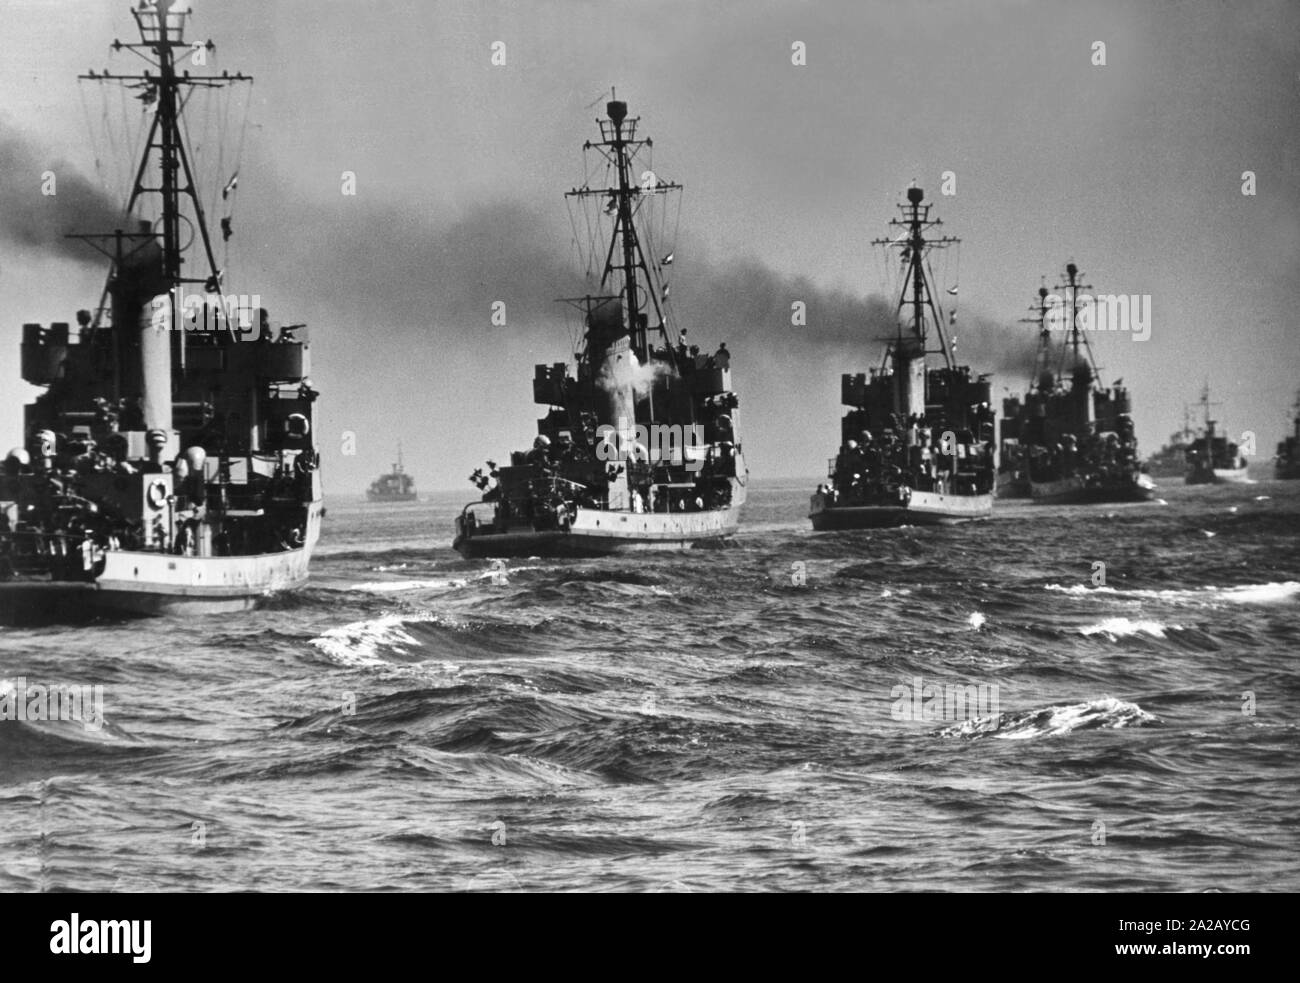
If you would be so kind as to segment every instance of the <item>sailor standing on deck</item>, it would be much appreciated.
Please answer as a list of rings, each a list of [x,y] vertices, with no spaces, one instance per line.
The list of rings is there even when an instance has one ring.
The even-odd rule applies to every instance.
[[[527,455],[528,463],[544,467],[548,467],[550,463],[550,439],[544,435],[539,435],[535,440],[532,448]]]

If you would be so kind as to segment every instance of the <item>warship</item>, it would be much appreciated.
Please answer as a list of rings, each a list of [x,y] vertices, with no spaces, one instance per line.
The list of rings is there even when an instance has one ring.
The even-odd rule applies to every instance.
[[[371,483],[367,491],[367,499],[372,502],[410,502],[418,500],[414,479],[404,469],[401,446],[399,441],[397,452],[397,461],[393,464],[390,472],[381,476]]]
[[[1012,396],[1003,399],[1001,417],[999,421],[999,446],[996,494],[998,498],[1031,498],[1027,451],[1022,441],[1028,427],[1029,407],[1040,403],[1034,397],[1035,391],[1051,391],[1053,377],[1049,372],[1051,347],[1048,323],[1048,289],[1043,285],[1038,292],[1036,301],[1029,309],[1035,315],[1020,322],[1038,325],[1037,344],[1034,368],[1031,374],[1026,397]]]
[[[1185,456],[1186,464],[1185,483],[1189,485],[1228,483],[1244,483],[1248,481],[1246,457],[1239,452],[1238,446],[1216,431],[1217,422],[1210,417],[1211,406],[1219,405],[1210,403],[1209,386],[1205,384],[1198,405],[1203,409],[1203,427],[1188,447]]]
[[[810,501],[810,520],[817,531],[854,529],[911,524],[948,524],[990,516],[995,482],[993,443],[994,421],[988,376],[972,377],[969,366],[957,365],[945,325],[953,322],[956,313],[946,318],[935,285],[929,255],[961,240],[945,236],[926,237],[929,231],[943,223],[930,217],[931,204],[925,203],[923,189],[909,187],[906,202],[899,206],[903,217],[889,223],[902,231],[896,237],[876,240],[872,244],[901,253],[896,333],[887,339],[882,364],[867,374],[844,374],[841,381],[841,402],[850,408],[842,419],[840,453],[828,462],[828,481],[819,486]],[[929,355],[938,355],[942,363],[931,369],[926,362]]]
[[[1066,282],[1055,289],[1065,292],[1056,314],[1063,318],[1068,337],[1060,347],[1056,372],[1044,372],[1035,391],[1026,394],[1025,424],[1019,440],[1028,461],[1031,500],[1037,503],[1075,504],[1150,500],[1156,486],[1140,468],[1129,393],[1119,382],[1108,388],[1102,386],[1086,331],[1080,325],[1079,290],[1092,288],[1080,282],[1079,268],[1072,262],[1066,265]]]
[[[1293,407],[1291,421],[1292,433],[1277,445],[1275,461],[1275,475],[1276,479],[1291,480],[1300,479],[1300,393],[1297,393],[1296,401]]]
[[[667,273],[675,258],[670,246],[657,238],[654,204],[681,190],[681,185],[661,180],[649,169],[636,173],[638,156],[652,141],[637,137],[638,118],[629,118],[627,104],[612,96],[599,123],[600,140],[584,145],[584,153],[595,153],[607,179],[603,187],[586,182],[565,194],[572,207],[583,209],[592,234],[587,244],[587,276],[595,292],[563,300],[577,315],[582,338],[572,371],[567,361],[535,366],[533,401],[546,408],[530,450],[512,452],[508,466],[491,461],[470,476],[483,497],[466,505],[456,520],[453,547],[466,558],[563,555],[592,556],[635,550],[674,550],[716,543],[734,534],[746,495],[747,473],[738,436],[737,399],[730,382],[730,354],[724,341],[714,355],[701,353],[681,328],[670,306]]]
[[[1144,465],[1146,472],[1154,477],[1161,478],[1184,477],[1187,469],[1187,452],[1197,435],[1190,425],[1190,409],[1185,404],[1183,425],[1182,429],[1171,434],[1167,443],[1149,457]]]
[[[124,86],[137,93],[148,117],[143,149],[122,213],[123,227],[77,235],[109,259],[107,283],[97,309],[78,311],[75,335],[66,321],[22,326],[21,377],[44,390],[25,409],[25,444],[8,452],[0,476],[0,615],[22,620],[92,611],[146,615],[228,612],[250,608],[270,593],[303,585],[322,516],[321,480],[314,440],[314,403],[318,395],[308,379],[309,349],[301,324],[275,328],[259,296],[229,295],[208,229],[183,115],[195,88],[224,89],[250,82],[242,73],[198,74],[176,63],[214,46],[185,41],[187,10],[173,0],[150,0],[131,11],[141,40],[112,46],[142,56],[151,67],[138,74],[89,73],[80,78],[102,87]],[[228,214],[220,221],[224,239],[232,233]],[[236,183],[233,177],[222,190],[225,203]]]

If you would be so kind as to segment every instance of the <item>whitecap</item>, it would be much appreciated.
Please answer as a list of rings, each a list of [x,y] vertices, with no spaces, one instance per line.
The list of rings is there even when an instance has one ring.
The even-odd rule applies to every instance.
[[[407,580],[370,582],[351,585],[350,589],[370,593],[397,593],[411,590],[428,589],[449,589],[463,587],[469,582],[464,579],[437,579],[435,580]]]
[[[406,630],[406,624],[436,621],[436,615],[418,615],[387,614],[377,618],[328,629],[320,636],[311,640],[310,644],[341,664],[351,666],[389,665],[379,654],[382,649],[405,655],[410,647],[422,647],[421,643]]]
[[[1093,588],[1083,584],[1070,585],[1048,584],[1044,589],[1078,596],[1105,595],[1112,597],[1158,600],[1170,603],[1229,603],[1258,604],[1277,603],[1300,595],[1300,582],[1289,581],[1231,586],[1210,586],[1199,588],[1156,590],[1144,589],[1120,590],[1110,587]]]
[[[1098,624],[1081,627],[1078,632],[1086,637],[1099,634],[1107,636],[1111,640],[1142,634],[1147,634],[1157,638],[1165,638],[1167,629],[1180,630],[1181,626],[1166,626],[1155,620],[1132,620],[1120,617],[1106,619]]]
[[[1156,718],[1135,704],[1108,697],[1076,704],[1050,706],[1026,711],[1006,712],[967,721],[939,731],[941,737],[965,737],[988,736],[1012,740],[1023,740],[1046,736],[1058,736],[1082,729],[1117,729],[1132,726],[1142,726],[1158,722]]]

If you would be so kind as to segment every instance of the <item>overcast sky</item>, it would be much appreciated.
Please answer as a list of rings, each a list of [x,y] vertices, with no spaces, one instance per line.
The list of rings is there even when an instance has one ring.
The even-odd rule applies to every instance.
[[[563,193],[582,180],[581,147],[612,84],[655,141],[655,172],[685,184],[673,295],[678,317],[704,348],[729,343],[742,437],[754,476],[816,478],[839,443],[839,373],[864,370],[879,359],[869,326],[848,323],[883,283],[872,247],[912,179],[927,190],[947,233],[961,237],[958,348],[981,371],[1003,361],[988,330],[961,345],[963,325],[1003,324],[1009,348],[1033,329],[1018,323],[1044,276],[1051,287],[1072,258],[1100,292],[1151,295],[1153,321],[1148,342],[1113,333],[1095,339],[1104,380],[1128,384],[1143,452],[1155,451],[1208,380],[1229,431],[1255,430],[1260,456],[1271,456],[1300,380],[1295,294],[1300,287],[1300,5],[1289,2],[830,2],[477,3],[197,0],[190,34],[217,42],[216,66],[256,75],[228,268],[234,289],[260,294],[276,320],[311,323],[327,488],[353,494],[387,466],[398,437],[422,488],[462,488],[472,467],[529,444],[541,409],[531,404],[532,363],[565,359],[572,343],[556,304],[576,272]],[[6,197],[39,193],[41,169],[112,178],[93,125],[102,115],[101,91],[74,78],[89,68],[137,66],[107,45],[134,32],[124,0],[0,0],[0,135],[24,147],[0,176]],[[0,443],[21,442],[21,405],[36,394],[18,378],[20,324],[67,319],[97,301],[105,269],[0,237]],[[1001,370],[994,390],[1024,387],[1021,371]],[[808,326],[790,326],[790,303],[808,302]],[[493,301],[507,303],[507,327],[491,325]],[[357,195],[341,195],[341,172],[356,173]],[[956,174],[956,195],[939,195],[942,172]],[[341,455],[342,432],[356,433],[356,456]],[[1243,171],[1254,171],[1257,194],[1242,195]],[[791,64],[793,43],[806,45],[806,65]],[[503,41],[506,65],[492,65],[492,44]]]

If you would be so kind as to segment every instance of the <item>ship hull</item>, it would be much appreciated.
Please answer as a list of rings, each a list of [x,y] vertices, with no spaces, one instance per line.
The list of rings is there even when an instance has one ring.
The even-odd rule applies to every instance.
[[[1189,485],[1212,484],[1243,484],[1249,482],[1247,467],[1230,469],[1214,468],[1209,471],[1199,471],[1186,474],[1185,483]]]
[[[1030,486],[1028,478],[1020,475],[1014,475],[1000,472],[997,477],[996,498],[1001,499],[1022,499],[1029,498],[1031,494]]]
[[[104,569],[93,581],[19,580],[0,583],[0,623],[45,622],[98,614],[145,616],[183,616],[236,613],[253,609],[274,593],[300,588],[307,582],[310,557],[319,534],[320,510],[318,502],[308,520],[306,546],[275,553],[242,556],[196,557],[149,552],[109,551],[104,554]]]
[[[1031,481],[1031,500],[1037,504],[1092,504],[1148,501],[1154,497],[1156,486],[1145,476],[1140,476],[1136,481],[1110,484],[1090,485],[1081,478],[1073,477],[1047,482]]]
[[[269,594],[299,588],[307,583],[310,550],[304,548],[276,553],[233,557],[187,557],[158,554],[109,553],[104,572],[94,581],[95,591],[88,598],[89,603],[100,609],[143,615],[178,615],[239,612],[251,609]]]
[[[303,586],[307,580],[307,550],[295,550],[282,553],[236,558],[192,558],[143,553],[110,553],[110,559],[121,563],[120,576],[92,581],[22,581],[0,584],[0,623],[61,620],[91,613],[145,616],[183,616],[237,613],[255,608],[270,594]],[[159,557],[165,561],[192,561],[165,572],[151,569]],[[238,576],[234,571],[228,561],[237,559]],[[237,583],[221,582],[233,578]]]
[[[460,528],[452,547],[466,558],[500,558],[530,556],[561,556],[594,557],[630,552],[657,551],[676,551],[717,543],[734,535],[738,528],[740,504],[725,509],[703,512],[666,513],[639,513],[578,508],[568,530],[536,530],[523,526],[501,532],[479,530],[467,536]]]
[[[904,525],[950,525],[990,517],[993,509],[993,494],[967,495],[943,494],[913,490],[909,502],[896,505],[833,506],[828,503],[825,496],[819,493],[812,496],[810,516],[815,531],[829,531],[888,527]]]
[[[416,493],[402,494],[378,494],[367,492],[367,500],[371,502],[387,502],[391,503],[412,502],[418,501],[418,496]]]

